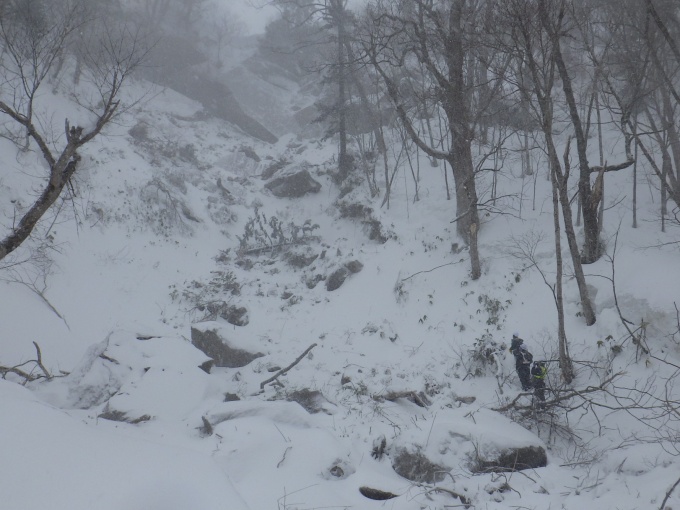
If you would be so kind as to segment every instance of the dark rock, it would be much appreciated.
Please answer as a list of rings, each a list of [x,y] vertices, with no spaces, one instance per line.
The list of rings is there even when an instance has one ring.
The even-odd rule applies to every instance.
[[[353,260],[353,261],[348,262],[344,265],[350,272],[351,273],[355,274],[359,272],[363,269],[363,264],[357,260]]]
[[[363,486],[358,489],[362,495],[369,499],[376,500],[387,500],[398,497],[398,495],[385,491],[364,486]]]
[[[379,242],[380,244],[384,244],[390,239],[387,235],[383,233],[382,225],[377,219],[373,219],[364,222],[364,228],[366,232],[369,239]]]
[[[409,480],[420,483],[437,483],[442,481],[445,477],[445,473],[451,470],[450,468],[438,465],[430,461],[422,452],[418,451],[411,452],[405,449],[398,449],[394,456],[392,466],[396,473]]]
[[[453,401],[459,402],[463,404],[471,404],[475,402],[476,401],[476,397],[474,396],[470,396],[466,397],[456,396]]]
[[[318,181],[314,180],[308,171],[304,169],[297,172],[276,178],[265,184],[265,187],[271,191],[276,196],[282,198],[298,198],[310,193],[316,193],[321,190],[321,185]]]
[[[249,322],[248,312],[246,308],[233,305],[231,305],[223,301],[209,303],[206,307],[208,314],[205,320],[214,320],[220,317],[229,323],[236,326],[246,326]]]
[[[328,291],[332,291],[336,290],[341,287],[346,279],[350,273],[348,269],[344,267],[342,267],[333,272],[326,280],[326,288]]]
[[[314,262],[318,258],[318,254],[313,254],[307,255],[299,253],[292,253],[292,252],[285,255],[285,259],[287,263],[291,266],[295,268],[301,269],[308,266]]]
[[[251,352],[230,346],[227,340],[222,339],[215,330],[210,330],[202,331],[193,327],[191,329],[191,341],[193,345],[215,361],[213,366],[233,368],[246,366],[255,359],[264,356],[264,354]]]
[[[214,365],[214,360],[211,359],[206,361],[198,367],[209,375],[211,370]]]
[[[225,393],[224,397],[224,402],[228,402],[239,401],[241,400],[239,396],[235,394],[231,393]]]
[[[473,472],[508,472],[539,468],[547,466],[547,456],[544,448],[537,446],[528,446],[524,447],[507,449],[503,451],[495,458],[486,459],[478,458],[472,467]]]
[[[324,280],[323,276],[319,274],[314,275],[314,276],[307,278],[305,282],[308,289],[312,289],[316,287],[316,286],[319,282]]]
[[[275,162],[271,164],[262,172],[261,177],[263,180],[267,180],[274,176],[275,173],[284,168],[289,164],[289,161],[282,159],[280,159]]]
[[[288,401],[294,401],[301,405],[305,410],[311,414],[315,414],[321,412],[327,413],[325,406],[329,401],[325,398],[321,392],[316,390],[303,389],[296,391],[287,394],[286,399]]]
[[[113,410],[107,410],[98,415],[98,418],[107,419],[105,420],[113,421],[124,422],[132,424],[137,424],[148,421],[152,418],[147,414],[134,418],[127,416],[127,414],[121,411]]]
[[[245,156],[259,163],[261,160],[260,158],[254,150],[250,147],[246,146],[242,146],[238,151],[244,153]]]

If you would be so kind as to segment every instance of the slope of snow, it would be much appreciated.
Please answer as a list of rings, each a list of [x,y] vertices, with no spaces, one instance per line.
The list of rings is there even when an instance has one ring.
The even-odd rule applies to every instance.
[[[467,252],[455,249],[454,203],[446,199],[442,170],[421,159],[420,201],[414,202],[414,184],[407,167],[396,178],[389,209],[369,199],[365,183],[346,198],[369,205],[392,238],[383,245],[369,239],[361,222],[341,218],[333,203],[340,192],[329,177],[335,146],[288,136],[272,147],[248,139],[229,126],[197,115],[198,105],[169,91],[160,91],[87,148],[76,183],[78,195],[50,231],[58,250],[42,295],[12,278],[1,284],[0,364],[11,367],[36,358],[35,341],[49,372],[60,377],[19,387],[15,375],[0,383],[0,438],[4,460],[0,480],[3,507],[30,509],[239,509],[366,508],[379,505],[398,510],[451,507],[461,503],[449,493],[397,476],[388,457],[372,458],[373,443],[385,436],[389,451],[418,448],[451,472],[440,486],[470,498],[475,508],[655,509],[678,476],[677,452],[666,450],[637,418],[603,408],[570,416],[573,437],[519,418],[525,428],[492,410],[512,400],[520,392],[512,358],[503,347],[512,331],[519,331],[536,358],[555,359],[556,316],[550,288],[516,249],[531,235],[544,235],[535,255],[550,284],[554,278],[554,251],[549,183],[538,175],[536,208],[515,164],[502,179],[503,195],[517,194],[512,216],[486,217],[480,240],[484,274],[478,282],[469,280]],[[606,214],[605,235],[611,255],[618,230],[615,270],[618,302],[624,316],[636,324],[647,320],[647,341],[657,357],[678,364],[678,338],[669,336],[677,326],[674,304],[680,284],[676,247],[646,248],[671,239],[659,233],[651,200],[638,213],[646,220],[632,230],[627,199]],[[607,258],[586,268],[599,320],[592,328],[582,324],[575,282],[567,279],[565,301],[571,355],[577,360],[577,388],[599,383],[608,373],[589,369],[590,362],[624,373],[620,386],[658,386],[674,367],[640,354],[629,340],[614,354],[627,335],[616,310]],[[224,335],[265,355],[242,368],[198,369],[207,357],[190,344],[191,325],[206,318],[191,296],[209,290],[211,279],[228,273],[240,284],[240,294],[222,293],[219,298],[248,309],[249,324],[240,328],[219,320]],[[255,210],[301,226],[308,219],[319,226],[305,253],[320,256],[302,270],[269,253],[249,257],[253,267],[237,265],[239,238]],[[528,472],[472,475],[469,461],[481,450],[538,444],[548,447],[548,466]],[[277,158],[306,163],[322,186],[321,193],[294,200],[277,199],[265,190],[259,175]],[[307,280],[357,259],[364,268],[330,293],[322,282],[310,289]],[[11,218],[9,202],[34,183],[31,173],[1,181],[5,223]],[[471,349],[496,341],[496,365],[471,378]],[[311,414],[285,396],[302,389],[320,391],[326,400],[321,413]],[[607,202],[613,204],[629,193],[631,174],[622,172],[607,179]],[[260,386],[276,369],[288,366],[311,344],[318,344],[275,385]],[[398,495],[383,503],[365,499],[358,490],[365,485]],[[390,393],[425,392],[431,405],[422,408],[405,398],[387,399]],[[103,419],[114,410],[135,424]],[[67,111],[67,100],[54,96],[58,111]],[[670,508],[680,505],[679,490],[667,502]],[[145,125],[145,136],[132,135],[129,129]],[[10,168],[18,167],[13,157],[2,156]],[[648,444],[629,441],[636,435],[649,439]],[[551,384],[558,384],[557,367],[551,370]],[[241,401],[224,402],[226,394],[237,395]],[[248,156],[245,147],[258,154],[260,163]],[[205,418],[214,429],[203,430]]]

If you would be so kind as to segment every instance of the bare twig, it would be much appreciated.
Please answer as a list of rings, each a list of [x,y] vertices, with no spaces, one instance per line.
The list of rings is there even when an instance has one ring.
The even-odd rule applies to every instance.
[[[566,401],[575,397],[581,397],[586,394],[602,391],[613,381],[622,375],[622,372],[618,372],[605,380],[599,386],[589,386],[583,389],[576,389],[566,392],[562,395],[558,395],[554,398],[550,400],[546,400],[544,404],[547,408]],[[519,410],[527,410],[532,409],[532,405],[517,405],[517,402],[521,396],[531,395],[531,393],[520,393],[510,403],[498,408],[492,408],[493,411],[504,412],[512,409]]]
[[[460,263],[465,259],[461,259],[461,260],[440,265],[428,270],[425,270],[417,272],[409,276],[402,279],[401,282],[403,282],[417,275],[434,271],[437,269],[447,266],[456,264]]]
[[[285,450],[283,454],[282,458],[277,465],[277,469],[278,467],[279,469],[285,460],[288,452],[293,447],[288,446]]]
[[[261,390],[263,390],[266,384],[270,383],[275,380],[282,375],[286,374],[289,370],[299,363],[313,348],[318,344],[314,343],[308,347],[295,361],[288,366],[283,369],[279,370],[278,372],[268,379],[262,382],[260,385]]]

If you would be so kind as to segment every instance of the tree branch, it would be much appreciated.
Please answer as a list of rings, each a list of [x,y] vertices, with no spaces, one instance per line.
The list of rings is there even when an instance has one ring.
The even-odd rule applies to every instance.
[[[264,390],[265,385],[275,380],[282,375],[286,374],[289,370],[299,363],[316,345],[318,344],[314,343],[308,347],[295,361],[285,368],[280,370],[274,375],[268,379],[262,382],[260,385],[261,390]]]

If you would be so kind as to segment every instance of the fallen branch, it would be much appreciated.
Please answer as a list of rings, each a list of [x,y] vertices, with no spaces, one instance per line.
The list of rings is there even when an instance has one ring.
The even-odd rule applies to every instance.
[[[618,372],[607,379],[597,386],[589,386],[581,390],[576,389],[569,391],[550,400],[546,400],[543,404],[546,407],[551,407],[575,397],[604,390],[611,382],[623,374],[622,372]],[[509,403],[504,406],[491,409],[498,412],[505,412],[512,409],[517,410],[528,410],[532,409],[532,405],[517,405],[517,401],[523,396],[532,395],[532,393],[520,393]]]
[[[431,488],[424,493],[425,495],[433,493],[443,492],[455,498],[459,498],[461,502],[463,507],[466,508],[470,508],[471,504],[471,500],[465,496],[455,491],[445,488],[436,486],[436,487]]]
[[[446,263],[435,267],[431,269],[427,270],[422,270],[402,279],[401,282],[403,282],[417,275],[434,271],[437,269],[447,266],[457,264],[463,261],[462,259],[459,261]]]
[[[0,373],[4,379],[8,373],[12,373],[25,379],[25,383],[34,381],[43,377],[51,381],[53,377],[44,365],[42,361],[42,356],[40,347],[36,342],[32,342],[35,346],[37,359],[33,360],[29,360],[23,363],[10,367],[0,366]],[[30,363],[35,363],[40,368],[44,375],[35,375],[20,369],[25,365]]]
[[[308,347],[295,361],[288,366],[280,370],[270,378],[262,382],[260,385],[261,390],[263,390],[266,384],[270,383],[277,379],[282,375],[286,374],[289,370],[299,363],[313,348],[318,344],[314,343]]]
[[[52,375],[48,372],[46,368],[42,362],[42,357],[40,348],[38,344],[34,341],[33,343],[36,349],[37,359],[35,361],[38,366],[42,371],[44,375],[48,380],[52,379]]]

